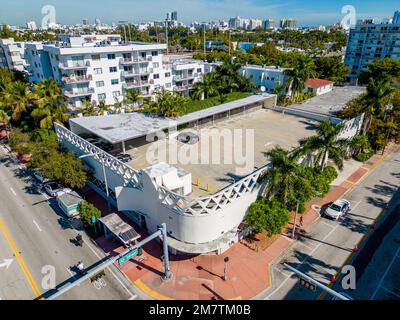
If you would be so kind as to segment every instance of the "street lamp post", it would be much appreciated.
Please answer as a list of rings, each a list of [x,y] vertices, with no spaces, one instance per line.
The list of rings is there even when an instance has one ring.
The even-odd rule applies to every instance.
[[[107,200],[108,213],[112,212],[111,211],[111,207],[109,199],[109,193],[107,177],[105,167],[104,159],[102,156],[101,160],[103,175],[105,185]],[[78,159],[83,159],[88,157],[92,157],[96,155],[103,154],[102,152],[98,152],[96,153],[88,154],[80,156]]]
[[[292,233],[292,239],[296,238],[295,237],[296,227],[297,222],[297,218],[299,206],[299,201],[297,201],[296,211],[295,214],[293,226]]]
[[[227,271],[229,259],[229,257],[225,257],[224,260],[224,273],[223,280],[226,281],[227,281],[228,277],[227,275]]]

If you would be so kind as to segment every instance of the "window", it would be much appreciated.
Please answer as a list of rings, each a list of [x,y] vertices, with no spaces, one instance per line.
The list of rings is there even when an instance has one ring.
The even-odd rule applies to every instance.
[[[153,79],[159,79],[159,74],[154,74],[153,77]]]
[[[104,87],[105,83],[104,85],[104,81],[96,81],[96,87]]]
[[[100,93],[102,94],[98,94],[98,97],[99,101],[104,101],[106,98],[106,94],[104,93]]]
[[[118,97],[122,94],[121,93],[120,91],[113,91],[112,95],[113,93],[113,97]]]
[[[152,51],[151,55],[152,53],[152,56],[158,56],[158,51]]]
[[[102,68],[94,68],[94,74],[102,74],[103,72],[102,73]]]
[[[91,56],[93,61],[99,61],[101,57],[100,54],[96,54]]]
[[[108,60],[114,60],[115,58],[115,54],[108,54],[107,56]]]
[[[119,80],[117,79],[112,79],[111,81],[111,85],[117,85],[119,82]]]
[[[167,88],[171,88],[171,83],[166,83],[165,87]]]
[[[117,72],[117,67],[110,67],[109,69],[110,73],[114,73]]]
[[[159,67],[159,63],[158,62],[154,62],[153,65],[154,68],[158,68]]]
[[[168,72],[164,74],[166,75],[165,76],[166,78],[171,76],[171,74],[172,73]]]
[[[146,52],[141,52],[141,56],[142,58],[146,58]]]
[[[55,54],[55,58],[58,62],[59,60],[59,55]]]
[[[201,73],[202,71],[202,69],[201,68],[197,68],[197,73]]]

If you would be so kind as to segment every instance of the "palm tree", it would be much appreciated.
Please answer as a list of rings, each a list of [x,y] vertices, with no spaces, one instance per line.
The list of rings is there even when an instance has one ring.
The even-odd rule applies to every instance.
[[[10,102],[12,113],[12,121],[19,121],[23,113],[28,111],[33,105],[35,103],[36,97],[30,90],[28,85],[26,83],[19,81],[15,81],[12,86],[12,92],[10,98]]]
[[[150,110],[155,113],[162,115],[166,117],[178,117],[184,114],[185,106],[187,99],[178,93],[165,90],[160,91],[156,92],[156,102],[150,102]]]
[[[288,77],[288,91],[292,91],[292,99],[296,99],[300,93],[304,91],[305,87],[305,82],[309,79],[315,77],[315,66],[312,58],[308,56],[304,56],[296,61],[295,65],[293,69],[289,69],[285,72]]]
[[[204,75],[202,81],[197,81],[199,82],[194,83],[193,88],[195,91],[194,93],[194,97],[198,98],[202,97],[205,99],[218,94],[217,85],[216,75],[214,71]]]
[[[336,125],[332,124],[329,120],[325,120],[316,127],[317,135],[304,139],[300,141],[300,147],[296,153],[296,157],[307,155],[314,158],[314,166],[319,166],[322,171],[326,164],[328,159],[332,160],[340,170],[343,168],[343,161],[346,156],[346,149],[349,144],[348,140],[339,138],[342,130],[344,126],[340,124]]]
[[[134,89],[129,89],[124,92],[124,96],[123,103],[125,105],[133,105],[137,104],[141,105],[143,102],[143,98],[138,90]]]
[[[356,157],[362,153],[363,153],[371,149],[371,146],[368,137],[365,135],[358,135],[354,136],[350,143],[354,156],[356,156]]]
[[[289,206],[291,210],[294,204],[295,207],[298,190],[302,190],[305,196],[311,196],[313,192],[305,171],[305,167],[299,164],[297,159],[287,150],[277,147],[264,153],[271,161],[273,165],[272,169],[267,170],[263,178],[265,182],[265,187],[262,194],[268,199],[277,198],[286,206]]]
[[[101,100],[98,105],[97,108],[98,113],[99,115],[103,115],[107,114],[110,110],[110,106],[106,104],[104,100]]]
[[[367,87],[367,92],[365,96],[362,104],[362,108],[361,112],[365,112],[365,117],[363,127],[363,135],[365,135],[370,127],[372,122],[373,116],[376,115],[383,114],[384,112],[385,105],[388,104],[394,91],[394,89],[391,85],[389,81],[385,80],[379,80],[377,81],[370,77],[369,83]]]
[[[79,110],[81,112],[83,116],[93,116],[97,115],[97,112],[98,108],[96,104],[95,103],[85,99],[82,102],[84,106],[85,107],[78,108],[78,112]]]

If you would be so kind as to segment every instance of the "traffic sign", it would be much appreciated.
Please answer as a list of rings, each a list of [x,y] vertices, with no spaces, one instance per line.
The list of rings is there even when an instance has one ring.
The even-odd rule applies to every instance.
[[[316,290],[316,285],[315,285],[308,281],[302,278],[300,278],[299,281],[300,285],[301,285],[313,292],[317,291]]]
[[[133,257],[137,255],[139,251],[138,248],[136,248],[132,250],[125,255],[121,257],[118,261],[119,264],[121,265],[127,262]]]

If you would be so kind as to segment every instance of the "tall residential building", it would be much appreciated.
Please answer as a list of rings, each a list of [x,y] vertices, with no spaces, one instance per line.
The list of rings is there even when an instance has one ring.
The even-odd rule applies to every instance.
[[[398,21],[399,12],[398,11],[391,23],[386,22],[382,23],[372,19],[358,21],[354,28],[350,29],[349,37],[345,59],[345,64],[350,67],[350,72],[349,76],[352,83],[356,83],[361,71],[366,70],[369,63],[375,60],[385,59],[400,60],[400,21]]]
[[[274,29],[275,27],[275,21],[271,19],[267,19],[263,21],[262,24],[263,29],[267,30],[270,29]]]
[[[32,31],[33,31],[37,30],[37,26],[35,21],[30,21],[26,23],[26,25],[27,29],[28,29]]]
[[[392,21],[393,24],[400,24],[400,11],[396,11],[394,14]]]
[[[295,19],[291,18],[287,19],[284,19],[280,20],[280,26],[282,29],[286,29],[293,30],[297,28],[297,21]]]
[[[25,60],[25,42],[15,42],[13,38],[8,38],[6,39],[0,39],[0,68],[6,68],[10,70],[24,71],[27,64]]]
[[[26,56],[30,64],[31,80],[37,83],[46,78],[53,78],[57,81],[64,84],[64,94],[69,98],[69,102],[72,107],[81,107],[84,99],[98,103],[103,100],[106,104],[114,104],[116,100],[121,101],[125,91],[129,89],[136,89],[144,96],[152,96],[155,90],[162,87],[172,87],[172,78],[165,79],[165,74],[162,64],[162,51],[166,49],[166,44],[134,42],[122,43],[119,35],[86,35],[78,37],[60,37],[62,41],[54,43],[46,43],[40,44],[28,43],[26,47]]]
[[[178,21],[178,15],[177,11],[173,11],[172,13],[171,11],[171,20],[176,21]]]
[[[85,19],[83,19],[82,23],[84,26],[88,26],[89,25],[89,21],[86,17]]]

